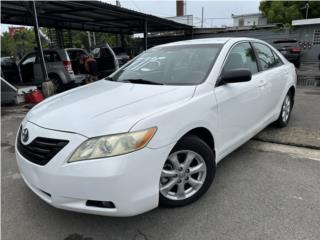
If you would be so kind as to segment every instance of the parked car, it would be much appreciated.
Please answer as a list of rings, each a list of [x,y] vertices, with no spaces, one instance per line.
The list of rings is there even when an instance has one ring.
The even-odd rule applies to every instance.
[[[102,78],[108,76],[119,68],[119,64],[116,56],[111,47],[107,44],[94,48],[91,53],[92,53],[98,64],[99,74],[99,78]]]
[[[197,200],[207,191],[214,179],[217,163],[272,122],[281,128],[288,124],[293,105],[297,78],[295,68],[272,46],[260,40],[247,38],[211,38],[172,43],[155,47],[141,54],[107,78],[86,86],[51,97],[31,109],[22,122],[16,141],[16,156],[21,175],[32,191],[49,204],[59,208],[88,213],[115,216],[129,216],[139,214],[161,205],[172,207],[184,206]]]
[[[12,84],[15,84],[20,82],[18,67],[17,68],[16,59],[13,57],[1,57],[1,77]]]
[[[88,75],[80,72],[79,61],[80,56],[88,54],[86,50],[77,48],[67,48],[65,49],[56,49],[44,50],[44,57],[49,78],[53,81],[57,88],[62,89],[65,85],[73,82],[77,83],[81,83]],[[38,52],[34,51],[25,55],[20,61],[18,65],[22,82],[26,83],[39,84],[44,81],[41,67],[40,58]]]
[[[63,90],[65,85],[72,83],[81,84],[88,76],[88,74],[80,64],[80,60],[81,56],[87,56],[88,52],[84,49],[78,48],[67,48],[63,49],[56,49],[44,50],[44,56],[49,77],[55,84],[59,90]],[[23,57],[18,64],[20,75],[22,82],[26,83],[39,84],[43,82],[43,77],[39,54],[36,52],[31,52]],[[105,48],[95,55],[95,58],[98,64],[98,70],[101,77],[107,76],[117,69],[118,67],[115,55],[109,54],[110,51]]]
[[[276,48],[285,56],[287,60],[293,63],[298,68],[300,67],[301,61],[301,49],[297,40],[293,39],[282,39],[280,40],[275,40],[273,43]]]
[[[112,49],[116,55],[116,57],[119,63],[119,66],[121,66],[128,62],[130,59],[130,57],[122,47],[116,47],[112,48]]]

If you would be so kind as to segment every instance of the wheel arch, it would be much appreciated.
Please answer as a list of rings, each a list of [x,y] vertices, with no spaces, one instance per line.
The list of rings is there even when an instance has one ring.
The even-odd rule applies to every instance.
[[[52,72],[48,73],[48,75],[49,79],[51,77],[56,76],[60,79],[63,84],[66,84],[67,82],[66,77],[62,74],[59,72]]]
[[[293,98],[294,98],[296,89],[295,88],[294,86],[291,86],[288,91],[289,92],[291,93]]]
[[[204,127],[198,127],[191,129],[188,131],[182,136],[181,136],[179,140],[187,136],[193,135],[198,137],[202,140],[215,152],[215,143],[213,135],[211,132],[211,131]]]

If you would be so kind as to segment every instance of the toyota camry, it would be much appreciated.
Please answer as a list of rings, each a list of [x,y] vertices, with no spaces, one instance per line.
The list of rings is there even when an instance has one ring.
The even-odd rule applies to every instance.
[[[207,191],[214,179],[218,162],[271,123],[279,127],[284,127],[288,124],[293,105],[297,78],[295,68],[272,46],[260,40],[247,38],[213,38],[178,42],[157,46],[144,52],[105,79],[50,97],[33,108],[22,121],[16,140],[16,158],[23,179],[29,188],[46,202],[58,208],[88,213],[112,216],[132,216],[148,211],[160,205],[168,207],[180,207],[196,201]]]

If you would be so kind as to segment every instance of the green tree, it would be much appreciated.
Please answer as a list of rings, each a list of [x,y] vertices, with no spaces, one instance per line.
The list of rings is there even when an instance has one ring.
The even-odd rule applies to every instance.
[[[19,31],[15,33],[12,37],[10,37],[8,32],[4,32],[2,36],[1,37],[1,56],[17,56],[20,58],[27,53],[34,50],[37,46],[36,44],[34,31],[33,28],[27,28],[22,31]],[[46,43],[42,40],[43,47],[46,47]]]
[[[269,1],[263,0],[260,3],[259,10],[266,16],[269,23],[276,23],[291,24],[292,20],[299,19],[304,19],[306,15],[306,9],[305,7],[307,2],[309,5],[308,18],[320,18],[320,2],[316,1]]]

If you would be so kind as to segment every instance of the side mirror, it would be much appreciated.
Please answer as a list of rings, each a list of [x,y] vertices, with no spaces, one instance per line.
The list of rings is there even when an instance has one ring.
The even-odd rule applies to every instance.
[[[229,83],[231,83],[246,82],[251,80],[252,76],[251,70],[243,68],[238,68],[240,69],[235,69],[223,72],[220,76],[219,80],[218,81],[218,86]]]

